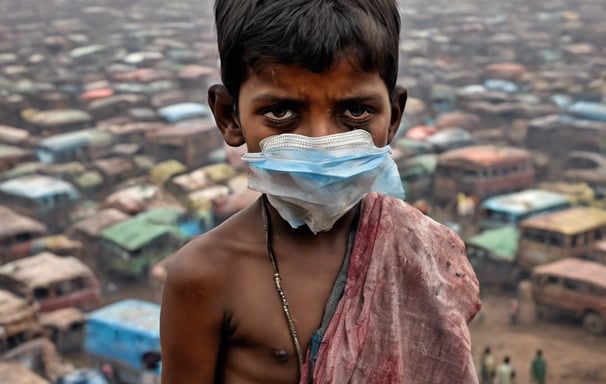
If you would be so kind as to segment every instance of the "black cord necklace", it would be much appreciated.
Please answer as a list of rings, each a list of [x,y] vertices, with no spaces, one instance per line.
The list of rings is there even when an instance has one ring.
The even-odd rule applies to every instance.
[[[281,285],[281,278],[278,266],[278,264],[273,251],[272,238],[272,225],[267,206],[268,204],[266,195],[263,194],[261,203],[262,207],[262,214],[266,236],[267,251],[273,268],[273,275],[275,286],[281,302],[285,318],[287,322],[291,337],[294,345],[298,363],[298,374],[300,378],[302,365],[304,364],[303,356],[295,324],[289,309],[289,305],[284,290]]]

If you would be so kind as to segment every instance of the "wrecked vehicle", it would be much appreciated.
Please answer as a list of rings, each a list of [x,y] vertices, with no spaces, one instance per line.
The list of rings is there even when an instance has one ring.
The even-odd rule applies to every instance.
[[[591,334],[603,334],[606,329],[606,266],[595,262],[571,258],[566,258],[555,262],[536,267],[532,270],[532,296],[535,303],[538,319],[546,316],[550,310],[554,310],[562,314],[566,314],[581,320],[584,328]]]
[[[441,202],[452,201],[460,192],[482,199],[502,193],[517,191],[530,187],[534,181],[535,173],[530,153],[526,150],[512,147],[482,146],[471,146],[445,152],[439,155],[433,183],[433,195],[436,200]]]
[[[87,311],[98,307],[101,301],[99,283],[93,271],[81,261],[73,257],[58,256],[48,252],[44,252],[39,254],[11,262],[0,266],[0,288],[6,289],[24,298],[31,303],[36,303],[41,312],[46,312],[68,307],[76,307]]]
[[[43,334],[43,329],[39,321],[36,309],[24,299],[4,289],[0,289],[0,356],[6,352],[18,346]]]
[[[564,210],[526,219],[519,223],[520,233],[520,239],[517,256],[517,262],[525,271],[529,271],[535,266],[570,257],[580,257],[588,252],[595,243],[606,238],[606,210],[590,207],[575,207]]]

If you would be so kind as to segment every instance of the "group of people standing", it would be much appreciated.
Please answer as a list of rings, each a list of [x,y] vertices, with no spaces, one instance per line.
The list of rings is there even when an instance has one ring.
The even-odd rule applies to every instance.
[[[491,351],[491,347],[486,347],[482,356],[480,363],[480,384],[517,384],[516,378],[517,374],[509,356],[505,356],[500,364],[497,366],[496,361]],[[530,365],[530,374],[532,384],[546,384],[547,364],[543,356],[543,352],[540,348],[536,353]]]

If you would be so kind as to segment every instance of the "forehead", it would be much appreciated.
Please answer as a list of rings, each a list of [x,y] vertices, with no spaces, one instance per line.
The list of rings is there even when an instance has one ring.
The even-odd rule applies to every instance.
[[[362,94],[370,94],[388,97],[388,90],[378,71],[365,71],[353,61],[347,58],[343,58],[336,61],[333,65],[323,72],[313,72],[306,68],[292,64],[268,63],[254,70],[251,68],[241,90],[255,95],[270,92],[276,97],[295,98],[305,98],[312,94],[322,94],[326,96],[343,98],[348,97],[356,97]]]

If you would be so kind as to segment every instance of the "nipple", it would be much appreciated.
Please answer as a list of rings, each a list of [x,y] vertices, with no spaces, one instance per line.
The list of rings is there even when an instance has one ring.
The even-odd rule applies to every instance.
[[[285,350],[281,348],[276,347],[273,351],[273,356],[278,362],[283,363],[287,363],[289,359],[289,353]]]

